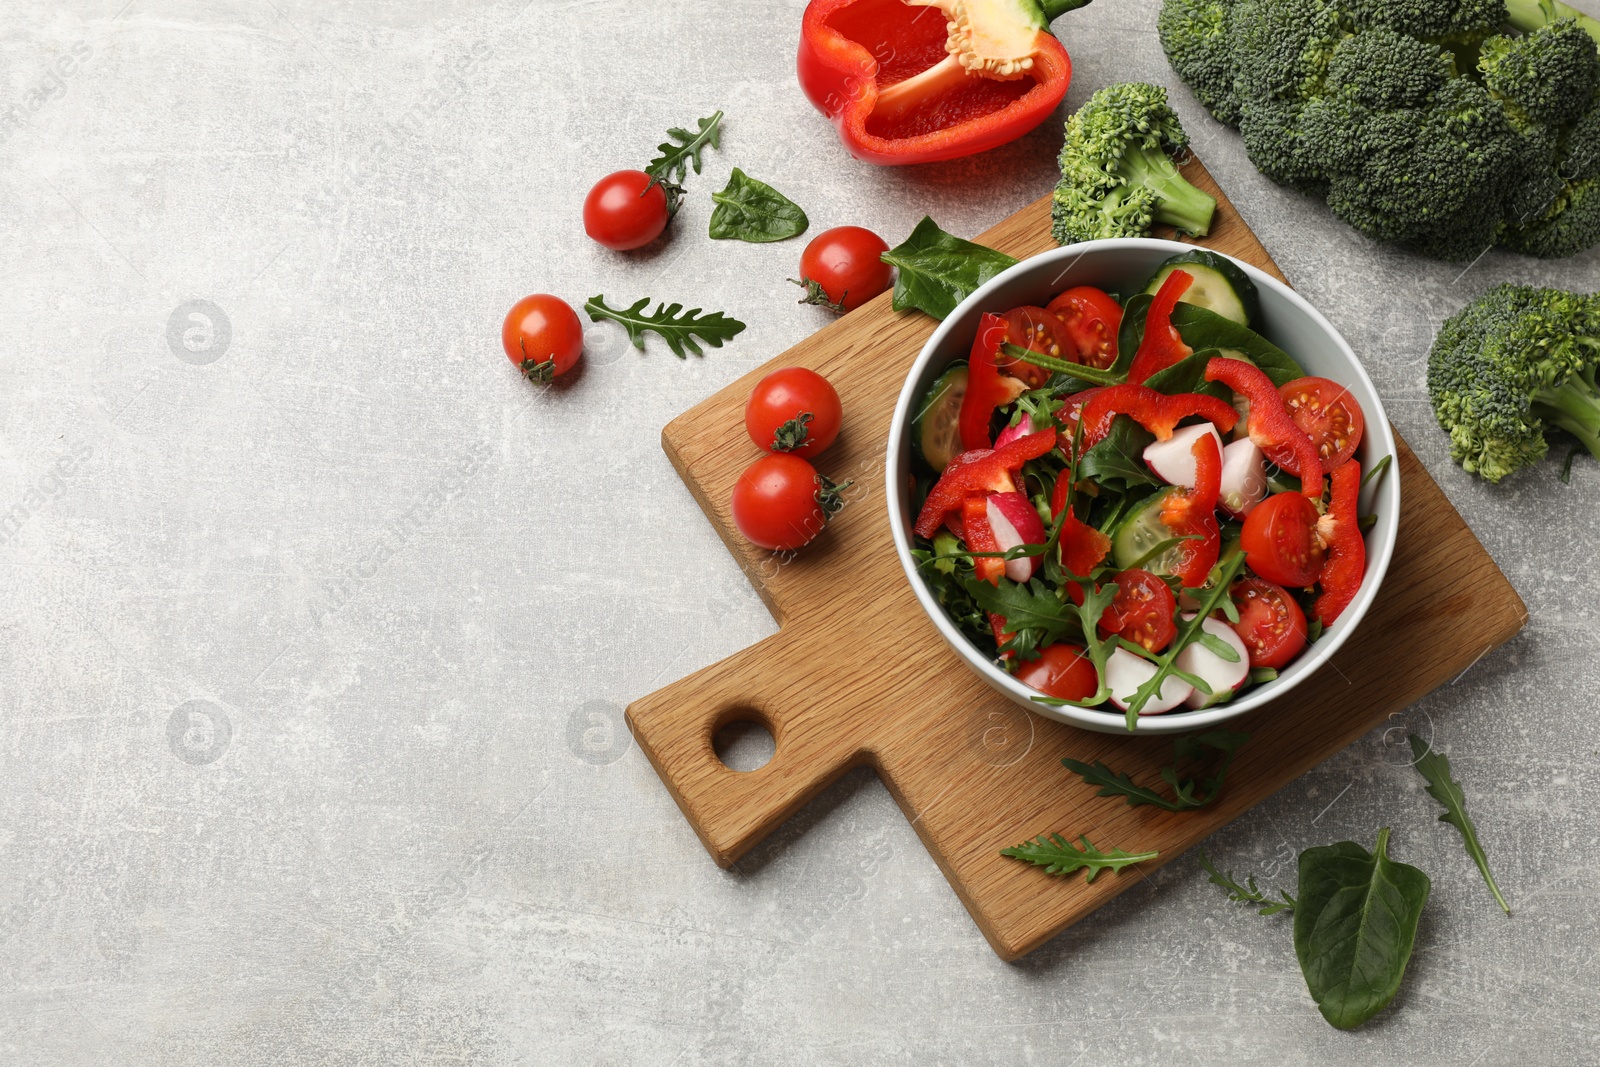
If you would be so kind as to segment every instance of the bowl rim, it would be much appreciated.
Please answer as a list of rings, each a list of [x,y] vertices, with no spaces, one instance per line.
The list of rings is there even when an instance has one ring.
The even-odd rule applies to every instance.
[[[1173,255],[1202,249],[1225,257],[1240,267],[1258,287],[1273,290],[1325,334],[1348,363],[1352,379],[1343,383],[1357,393],[1365,408],[1367,440],[1398,464],[1398,449],[1384,405],[1369,375],[1343,336],[1315,307],[1288,285],[1247,262],[1205,246],[1152,238],[1120,238],[1091,241],[1049,250],[1015,264],[976,289],[939,324],[909,368],[892,416],[885,462],[886,501],[897,557],[919,604],[949,646],[992,687],[1042,717],[1090,730],[1128,735],[1121,712],[1043,704],[1031,698],[1036,692],[980,653],[943,610],[918,572],[902,504],[907,490],[901,471],[910,471],[908,448],[911,407],[918,399],[914,385],[964,320],[985,306],[991,295],[1014,279],[1083,258],[1121,250],[1166,251]],[[1375,507],[1390,511],[1395,521],[1379,525],[1385,534],[1374,544],[1370,532],[1367,547],[1367,571],[1357,595],[1338,621],[1293,665],[1301,669],[1263,685],[1242,698],[1205,709],[1140,716],[1133,735],[1168,735],[1204,729],[1240,717],[1290,693],[1329,661],[1364,618],[1381,585],[1393,555],[1400,518],[1400,478],[1394,469],[1376,487]]]

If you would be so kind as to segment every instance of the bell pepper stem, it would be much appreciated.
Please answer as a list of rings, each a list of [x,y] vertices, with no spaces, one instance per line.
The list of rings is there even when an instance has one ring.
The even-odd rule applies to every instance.
[[[967,78],[967,72],[954,55],[950,55],[928,69],[881,90],[874,111],[875,115],[887,121],[896,121],[931,97],[958,86]]]
[[[1086,6],[1091,0],[1041,0],[1040,5],[1047,22],[1051,22],[1058,17],[1070,11]]]

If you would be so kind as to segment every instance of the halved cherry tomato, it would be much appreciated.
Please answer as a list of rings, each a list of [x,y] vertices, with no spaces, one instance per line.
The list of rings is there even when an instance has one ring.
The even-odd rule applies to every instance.
[[[1357,401],[1344,386],[1323,377],[1308,376],[1294,380],[1281,387],[1280,394],[1295,424],[1315,443],[1325,471],[1330,471],[1342,464],[1353,455],[1364,434],[1364,415]]]
[[[1317,536],[1318,511],[1303,494],[1285,492],[1273,495],[1259,505],[1245,520],[1239,541],[1248,565],[1258,576],[1290,588],[1307,588],[1316,581],[1324,561],[1325,551]]]
[[[1246,647],[1250,666],[1276,668],[1284,666],[1295,658],[1306,644],[1307,625],[1304,613],[1298,603],[1280,586],[1261,579],[1248,577],[1237,581],[1230,587],[1230,596],[1239,611],[1239,622],[1231,625]]]
[[[1061,293],[1048,304],[1046,309],[1059,319],[1066,331],[1073,361],[1099,369],[1109,369],[1118,357],[1117,341],[1124,309],[1110,296],[1100,289],[1088,286],[1079,286]]]
[[[1055,315],[1046,309],[1034,306],[1021,306],[1005,313],[1006,331],[1005,342],[1060,360],[1071,360],[1071,355],[1063,324]],[[1030,388],[1039,388],[1048,382],[1051,372],[1041,367],[1001,354],[996,361],[1001,370],[1027,383]]]
[[[1099,690],[1098,674],[1091,660],[1086,656],[1082,647],[1070,644],[1053,644],[1041,649],[1038,658],[1024,663],[1019,667],[1016,677],[1025,684],[1047,695],[1066,700],[1087,700]]]
[[[1174,616],[1177,608],[1176,599],[1165,581],[1143,568],[1121,571],[1113,580],[1118,587],[1118,592],[1102,616],[1099,625],[1102,634],[1120,636],[1152,652],[1159,652],[1167,647],[1176,635]]]
[[[812,458],[829,447],[838,436],[842,419],[842,406],[836,390],[822,375],[804,367],[786,367],[774,371],[763,378],[752,391],[745,410],[745,425],[750,436],[757,446],[772,451],[788,451],[803,458]],[[803,413],[812,416],[804,423],[804,441],[797,447],[783,448],[777,438],[779,430],[800,418]]]

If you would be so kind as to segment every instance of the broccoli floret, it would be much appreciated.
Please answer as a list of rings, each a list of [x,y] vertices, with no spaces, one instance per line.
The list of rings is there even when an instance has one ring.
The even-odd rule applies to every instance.
[[[1497,32],[1506,17],[1503,0],[1347,0],[1339,6],[1346,9],[1355,28],[1364,29],[1383,27],[1414,37],[1437,39],[1465,39]]]
[[[1237,67],[1236,88],[1243,102],[1268,96],[1292,100],[1316,95],[1320,90],[1336,47],[1346,34],[1338,8],[1321,0],[1238,0],[1231,23]]]
[[[1565,186],[1543,214],[1524,225],[1510,227],[1502,242],[1514,250],[1543,258],[1561,258],[1574,255],[1600,244],[1600,176]]]
[[[1228,25],[1236,0],[1168,0],[1159,15],[1157,26],[1160,41],[1174,69],[1214,117],[1230,126],[1237,126],[1240,118],[1240,103],[1234,84],[1237,69]]]
[[[1600,55],[1593,40],[1574,19],[1563,19],[1521,36],[1495,36],[1482,43],[1478,65],[1488,90],[1508,105],[1514,118],[1556,127],[1572,124],[1587,110],[1600,80]]]
[[[1141,83],[1124,83],[1100,89],[1066,123],[1066,140],[1060,155],[1062,177],[1052,197],[1053,234],[1060,245],[1107,237],[1146,236],[1158,222],[1198,236],[1208,233],[1217,202],[1183,178],[1169,153],[1185,149],[1189,143],[1175,112],[1169,107],[1164,88]]]
[[[1586,296],[1549,288],[1503,285],[1485,292],[1444,323],[1429,355],[1428,391],[1437,420],[1451,436],[1451,455],[1463,468],[1494,482],[1540,460],[1547,451],[1546,430],[1555,427],[1573,434],[1586,449],[1600,459],[1600,391],[1596,387],[1596,369],[1600,362],[1600,294]]]

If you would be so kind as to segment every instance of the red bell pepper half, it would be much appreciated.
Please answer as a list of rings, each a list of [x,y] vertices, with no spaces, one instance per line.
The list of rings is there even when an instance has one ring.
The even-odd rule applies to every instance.
[[[1219,381],[1245,397],[1249,404],[1248,436],[1274,464],[1300,478],[1304,495],[1315,501],[1321,499],[1323,468],[1317,447],[1296,423],[1278,390],[1264,372],[1241,360],[1219,357],[1210,360],[1205,371],[1206,381]]]
[[[1318,521],[1318,536],[1326,544],[1327,556],[1319,575],[1321,591],[1312,606],[1313,614],[1326,625],[1331,625],[1352,602],[1363,580],[1366,563],[1365,541],[1359,525],[1358,502],[1361,484],[1360,464],[1352,459],[1333,470],[1330,477],[1331,488],[1329,510]]]
[[[985,151],[1021,137],[1049,118],[1065,94],[1072,74],[1069,55],[1048,29],[1051,20],[1089,0],[811,0],[803,17],[797,64],[799,83],[811,102],[834,122],[847,149],[858,158],[878,165],[910,164],[953,159]]]
[[[1197,438],[1191,450],[1196,460],[1196,486],[1192,489],[1177,487],[1168,492],[1162,503],[1161,518],[1174,537],[1187,537],[1179,545],[1179,561],[1174,572],[1186,588],[1198,588],[1204,584],[1220,553],[1220,529],[1215,515],[1220,489],[1222,458],[1215,436],[1206,434]]]
[[[995,408],[1016,398],[1016,394],[1006,386],[1005,380],[999,371],[997,357],[1007,335],[1007,324],[1003,317],[986,313],[981,318],[969,357],[967,385],[959,415],[959,430],[963,448],[967,450],[991,448],[990,424]]]
[[[1143,338],[1129,369],[1128,382],[1141,385],[1150,377],[1192,355],[1194,351],[1182,339],[1177,329],[1171,325],[1171,315],[1180,298],[1191,286],[1194,277],[1180,269],[1171,272],[1157,293],[1149,309]]]
[[[1062,565],[1069,573],[1086,578],[1110,553],[1112,542],[1106,534],[1082,522],[1067,508],[1067,499],[1070,488],[1068,472],[1063,472],[1058,478],[1052,494],[1052,515],[1063,523],[1058,543]],[[1069,591],[1077,587],[1069,585]]]
[[[1215,424],[1223,434],[1231,431],[1238,418],[1238,412],[1229,404],[1215,397],[1197,393],[1168,395],[1142,385],[1123,384],[1099,388],[1083,406],[1080,416],[1083,424],[1082,442],[1085,449],[1102,440],[1109,433],[1116,414],[1126,414],[1162,440],[1170,439],[1178,423],[1186,417],[1200,416]]]
[[[962,511],[969,496],[978,493],[1015,491],[1011,472],[1019,470],[1026,461],[1047,454],[1056,444],[1057,432],[1052,428],[1028,435],[996,450],[982,449],[964,453],[953,458],[929,494],[914,526],[917,536],[931,538],[950,517]],[[973,548],[969,540],[969,551],[987,551]]]

